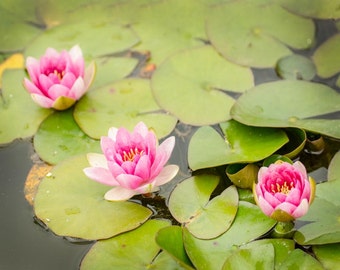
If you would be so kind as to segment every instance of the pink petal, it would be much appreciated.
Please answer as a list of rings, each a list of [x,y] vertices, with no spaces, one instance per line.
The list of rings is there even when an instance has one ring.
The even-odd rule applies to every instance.
[[[62,85],[58,84],[55,84],[49,88],[48,94],[50,98],[54,100],[61,96],[64,96],[69,97],[69,93],[70,89]]]
[[[40,73],[40,64],[38,60],[32,57],[27,57],[26,62],[26,68],[30,77],[30,78],[34,85],[38,83],[38,77]]]
[[[129,189],[133,189],[133,190],[141,186],[142,185],[146,184],[145,180],[135,175],[127,174],[121,174],[116,177],[116,179],[119,183],[119,185],[125,188]]]
[[[134,172],[134,174],[142,178],[143,179],[149,179],[150,177],[150,170],[151,164],[148,156],[144,155],[145,156],[141,156],[137,164],[136,165]]]
[[[273,214],[274,208],[262,197],[258,197],[258,205],[264,213],[265,214],[268,216],[271,216],[272,212]]]
[[[274,196],[274,195],[269,192],[264,192],[264,199],[274,208],[281,203],[282,203],[282,200],[280,200]]]
[[[118,133],[118,129],[114,127],[111,127],[108,132],[108,137],[112,139],[114,141],[116,141],[117,133]]]
[[[301,195],[300,199],[304,199],[304,198],[308,199],[308,201],[310,200],[311,190],[311,188],[309,180],[305,180],[304,183],[304,188]]]
[[[155,186],[160,186],[167,183],[173,179],[177,174],[179,170],[179,167],[176,165],[167,165],[169,166],[165,166],[158,176],[154,179],[153,180]]]
[[[31,94],[31,96],[34,102],[35,102],[39,105],[44,108],[51,108],[53,105],[54,101],[42,95],[36,94]]]
[[[147,126],[142,122],[139,122],[135,127],[133,133],[137,133],[141,135],[142,137],[146,137],[149,131]]]
[[[107,161],[104,155],[103,154],[93,153],[88,153],[87,155],[87,159],[89,163],[92,167],[99,167],[103,168],[108,169]]]
[[[127,172],[118,164],[114,162],[108,162],[109,169],[111,173],[114,177],[116,177],[121,174],[126,174]]]
[[[29,93],[43,95],[45,94],[34,84],[26,78],[24,78],[24,85],[26,89],[27,89]]]
[[[263,182],[264,175],[267,173],[268,169],[268,167],[262,167],[259,169],[258,176],[258,184],[260,184],[260,186]]]
[[[309,208],[309,204],[307,199],[303,199],[300,204],[294,211],[292,214],[292,215],[294,218],[298,218],[306,214]]]
[[[283,202],[282,204],[278,205],[275,209],[275,210],[279,209],[289,214],[289,216],[290,214],[291,216],[294,211],[298,207],[292,204],[287,202]]]
[[[113,201],[121,201],[130,199],[132,197],[137,194],[134,190],[132,190],[121,187],[120,188],[119,186],[112,189],[107,192],[106,193],[104,197],[106,200]]]
[[[96,72],[96,66],[94,62],[91,62],[89,66],[86,69],[84,75],[84,80],[85,88],[88,89],[94,80],[94,79]]]
[[[76,78],[74,74],[69,72],[67,72],[63,77],[61,81],[60,80],[60,84],[61,84],[69,88],[73,88],[72,87],[74,84],[76,80]]]
[[[85,93],[87,89],[85,87],[84,82],[82,78],[83,77],[78,77],[74,83],[70,91],[70,95],[77,100],[79,100]]]
[[[136,164],[134,162],[128,161],[126,161],[122,163],[121,166],[124,171],[128,174],[132,174],[134,175]]]
[[[88,168],[84,168],[83,171],[87,177],[102,184],[104,184],[110,186],[119,186],[119,184],[109,171],[107,169],[99,167],[86,167]]]
[[[101,147],[101,148],[104,154],[108,160],[114,160],[114,156],[116,155],[115,142],[110,138],[102,135],[100,143]]]
[[[287,196],[286,201],[287,202],[288,202],[296,206],[300,204],[301,198],[301,191],[299,189],[295,188],[293,188],[289,193]]]
[[[40,74],[38,77],[38,81],[39,81],[40,88],[44,95],[46,95],[48,92],[48,90],[54,83],[49,77],[44,74]]]
[[[154,163],[152,164],[151,171],[151,176],[149,177],[153,178],[157,176],[160,172],[170,157],[175,144],[175,140],[174,136],[168,138],[161,144],[160,144],[157,150],[156,157]]]
[[[299,161],[295,161],[297,162],[293,163],[293,167],[295,168],[302,174],[303,178],[303,179],[307,179],[307,172],[305,166]]]

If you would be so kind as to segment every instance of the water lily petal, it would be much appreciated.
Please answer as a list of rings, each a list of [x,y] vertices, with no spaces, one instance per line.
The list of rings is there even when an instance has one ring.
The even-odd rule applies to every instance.
[[[118,132],[118,129],[114,127],[111,127],[108,132],[108,137],[112,139],[114,141],[116,141],[116,137]]]
[[[38,82],[38,77],[40,73],[40,64],[38,60],[32,57],[27,57],[26,61],[26,65],[27,71],[33,84],[37,84]]]
[[[275,210],[279,209],[291,215],[292,215],[292,214],[295,210],[298,207],[288,202],[284,202],[282,203],[275,208]]]
[[[146,184],[146,181],[138,176],[129,174],[121,174],[116,177],[116,180],[119,182],[120,186],[129,189],[133,189],[133,190],[142,185]]]
[[[77,100],[84,95],[87,89],[85,87],[84,82],[82,77],[78,77],[75,81],[72,87],[69,92],[69,96],[76,99]]]
[[[83,169],[84,172],[87,177],[102,184],[104,184],[110,186],[119,186],[119,184],[116,180],[112,175],[109,170],[99,167],[88,167]]]
[[[301,200],[301,190],[297,188],[295,188],[291,190],[287,196],[286,201],[287,202],[288,202],[296,206],[298,206],[300,204]],[[309,195],[309,192],[308,193]]]
[[[136,192],[133,190],[127,189],[120,186],[119,186],[112,189],[107,192],[106,193],[104,197],[106,200],[113,201],[122,201],[127,200],[136,195]]]
[[[103,154],[93,153],[88,153],[87,155],[87,159],[89,163],[92,167],[99,167],[103,168],[108,169],[108,166],[107,161],[104,155]]]
[[[146,137],[148,133],[149,132],[147,127],[143,122],[139,122],[139,124],[138,122],[134,129],[134,134],[139,134],[143,137]]]
[[[269,192],[265,192],[263,195],[264,199],[274,208],[281,203],[282,203],[282,200],[278,199],[275,195],[277,194],[274,195]]]
[[[57,110],[64,110],[70,108],[76,101],[75,99],[64,96],[59,96],[53,103],[52,107]]]
[[[307,199],[303,199],[298,207],[293,211],[292,215],[294,218],[298,218],[306,214],[309,208],[309,203]]]
[[[96,67],[95,62],[91,62],[87,68],[85,69],[84,76],[84,84],[86,89],[88,89],[94,80],[94,79],[96,72]]]
[[[44,108],[50,108],[52,107],[54,102],[53,100],[49,98],[39,94],[33,94],[35,93],[31,94],[31,96],[34,102],[35,102],[39,105]]]
[[[60,84],[61,84],[69,88],[73,88],[72,87],[76,80],[76,76],[72,73],[71,72],[67,72],[63,77],[60,82]]]
[[[55,84],[49,88],[48,92],[48,96],[52,99],[54,100],[61,96],[65,96],[68,97],[69,95],[69,91],[70,89],[62,85],[58,84]]]
[[[54,83],[51,79],[52,78],[50,78],[44,74],[40,74],[39,76],[38,74],[38,80],[40,87],[41,91],[39,92],[41,92],[45,95],[47,94],[49,89]]]
[[[258,206],[260,207],[264,214],[268,215],[266,216],[271,216],[272,212],[273,214],[274,209],[262,196],[260,197],[258,197]]]
[[[138,162],[135,167],[134,174],[138,176],[143,179],[150,179],[150,172],[151,164],[148,156],[146,155],[142,156],[141,156]]]
[[[161,143],[158,148],[156,153],[156,157],[154,163],[152,164],[150,177],[153,178],[157,176],[159,174],[163,167],[169,159],[172,152],[175,144],[175,140],[174,136],[171,136]]]
[[[156,186],[160,186],[172,180],[177,174],[179,170],[179,167],[176,165],[168,165],[164,167],[160,173],[153,181],[155,185]]]

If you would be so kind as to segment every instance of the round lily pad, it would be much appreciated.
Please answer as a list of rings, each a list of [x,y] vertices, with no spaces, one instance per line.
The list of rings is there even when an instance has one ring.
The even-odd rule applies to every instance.
[[[151,210],[140,205],[129,201],[115,202],[109,202],[104,199],[104,194],[108,191],[109,187],[96,182],[86,177],[83,171],[84,168],[89,166],[87,161],[85,155],[78,155],[65,160],[53,168],[40,183],[34,202],[34,210],[37,217],[48,226],[48,228],[56,234],[62,236],[67,236],[91,240],[98,239],[104,239],[133,229],[139,226],[147,220],[151,214]]]
[[[152,78],[152,90],[158,103],[161,107],[175,115],[184,123],[195,125],[202,125],[218,123],[230,119],[229,111],[235,100],[224,91],[242,92],[253,86],[253,76],[250,69],[229,62],[224,59],[210,46],[205,46],[198,48],[184,51],[172,56],[155,71]]]
[[[76,123],[73,118],[73,111],[71,110],[55,112],[43,121],[34,137],[34,146],[35,150],[41,159],[50,164],[55,164],[68,157],[83,153],[83,154],[91,152],[101,152],[100,144],[98,140],[92,139],[82,132]]]
[[[290,253],[286,259],[282,264],[279,269],[281,270],[300,269],[304,269],[323,270],[324,268],[320,262],[318,262],[315,258],[301,250],[302,249],[295,249]]]
[[[194,170],[210,167],[218,166],[231,163],[241,163],[258,161],[267,157],[283,146],[284,144],[288,142],[288,137],[282,130],[277,129],[247,126],[233,120],[220,124],[220,126],[224,137],[210,126],[205,126],[198,129],[191,139],[188,150],[188,160],[190,168]]]
[[[231,110],[231,114],[234,119],[242,123],[247,125],[267,127],[295,127],[309,131],[326,135],[340,139],[340,119],[328,119],[327,115],[336,112],[340,110],[340,94],[335,91],[326,85],[304,81],[286,80],[284,81],[278,81],[261,84],[256,86],[242,95],[235,103]]]
[[[218,176],[208,175],[197,175],[199,176],[194,176],[178,184],[171,194],[169,200],[169,210],[176,220],[182,223],[195,237],[205,239],[214,238],[228,230],[235,217],[238,207],[238,194],[235,186],[231,186],[220,194],[209,201],[211,194],[216,187],[219,181]]]
[[[279,76],[285,79],[302,80],[312,80],[316,73],[316,69],[314,63],[308,58],[304,56],[296,54],[293,54],[282,58],[278,61],[276,66],[276,70]]]
[[[174,128],[177,122],[176,118],[162,111],[153,98],[150,88],[150,81],[145,79],[130,78],[122,80],[88,92],[76,105],[74,112],[74,118],[82,130],[89,136],[98,140],[102,136],[106,136],[109,128],[114,126],[118,128],[123,126],[128,129],[132,130],[137,123],[141,121],[145,122],[148,127],[153,129],[159,138],[164,137],[170,133]]]
[[[340,246],[339,242],[334,244],[322,245],[315,245],[312,247],[317,259],[321,262],[325,269],[337,269],[340,264]]]
[[[106,240],[102,240],[93,245],[82,261],[80,269],[83,270],[97,270],[116,269],[127,270],[134,269],[139,270],[152,268],[153,261],[159,252],[160,250],[155,241],[155,236],[158,231],[164,227],[169,226],[169,222],[164,220],[149,220],[137,229],[131,231]]]
[[[18,69],[16,70],[5,70],[2,77],[2,87],[0,103],[0,117],[3,121],[0,121],[0,144],[7,144],[18,138],[26,138],[34,135],[42,121],[53,111],[48,109],[44,109],[35,104],[28,93],[22,85],[22,80],[26,75],[24,70]]]
[[[336,180],[340,180],[340,151],[338,151],[334,156],[331,161],[328,168],[328,181]]]
[[[259,1],[244,0],[242,1],[234,1],[228,2],[224,5],[217,5],[215,9],[210,14],[207,21],[207,35],[212,44],[226,59],[245,66],[257,67],[262,68],[275,66],[277,60],[292,53],[289,47],[300,49],[304,49],[308,48],[312,45],[314,37],[314,26],[313,21],[293,14],[281,7],[274,1],[263,0]]]

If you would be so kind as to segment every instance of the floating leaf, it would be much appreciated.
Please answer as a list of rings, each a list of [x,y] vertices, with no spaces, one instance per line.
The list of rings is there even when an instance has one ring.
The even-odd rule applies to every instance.
[[[223,138],[216,130],[209,126],[205,126],[198,129],[191,139],[188,150],[188,160],[190,168],[196,170],[201,168],[212,167],[232,163],[244,163],[257,161],[265,158],[273,153],[289,141],[286,135],[282,130],[278,129],[246,126],[233,120],[219,124],[225,137]]]
[[[22,87],[22,80],[26,75],[24,70],[17,70],[7,70],[3,73],[2,80],[2,94],[0,98],[0,117],[3,121],[0,121],[0,144],[6,144],[18,138],[26,138],[34,135],[43,119],[47,117],[53,110],[44,109],[35,104],[26,90]]]
[[[233,269],[234,270],[240,270],[247,269],[252,270],[252,269],[256,270],[261,269],[265,270],[266,269],[274,269],[274,248],[272,244],[268,243],[269,244],[265,244],[250,248],[243,248],[233,252],[227,259],[223,266],[223,270]]]
[[[280,4],[285,8],[294,13],[301,15],[305,17],[310,17],[320,19],[335,19],[340,18],[340,7],[338,1],[320,0],[301,0],[297,1],[291,0],[279,0]]]
[[[152,90],[159,105],[179,118],[182,122],[194,125],[204,125],[218,123],[230,119],[229,112],[235,100],[222,91],[225,90],[237,92],[241,92],[253,86],[253,76],[250,69],[236,65],[225,60],[210,46],[204,46],[175,54],[162,64],[154,73],[152,79]]]
[[[181,265],[185,268],[188,269],[193,269],[193,267],[188,257],[184,248],[183,240],[182,235],[182,228],[178,226],[171,226],[160,229],[156,236],[156,243],[165,251],[169,254]]]
[[[169,209],[174,218],[181,223],[197,238],[208,239],[216,237],[228,230],[235,217],[238,206],[238,194],[235,186],[231,186],[224,191],[218,196],[209,201],[211,194],[216,187],[219,181],[218,176],[208,175],[197,175],[199,176],[194,176],[178,184],[171,194],[169,200]]]
[[[334,156],[331,161],[328,168],[328,181],[335,180],[340,180],[340,151],[338,151]]]
[[[307,136],[305,131],[301,129],[295,128],[286,128],[285,131],[290,141],[277,151],[277,153],[283,155],[289,159],[293,159],[303,150],[307,140]]]
[[[285,79],[302,80],[309,80],[313,79],[316,73],[316,69],[314,63],[308,58],[304,56],[296,54],[293,54],[282,58],[278,61],[276,66],[276,70],[279,76]]]
[[[312,247],[314,253],[316,257],[321,263],[324,267],[326,269],[337,269],[340,264],[340,243],[335,243],[337,244],[320,245],[316,245]]]
[[[48,117],[43,121],[34,137],[34,146],[35,150],[41,159],[50,164],[55,164],[69,157],[83,153],[83,154],[91,152],[101,152],[100,144],[99,141],[92,139],[82,132],[76,123],[73,118],[73,110],[68,110],[66,111],[56,112]]]
[[[109,202],[104,199],[104,195],[107,191],[108,187],[87,178],[82,170],[89,165],[84,155],[69,158],[60,163],[51,170],[41,182],[35,198],[34,207],[36,216],[43,222],[57,235],[88,239],[99,239],[108,238],[113,236],[133,229],[139,226],[149,218],[151,214],[150,210],[138,204],[126,201],[118,202]]]
[[[229,2],[224,5],[217,5],[207,20],[207,35],[212,44],[226,59],[242,65],[262,68],[267,67],[274,67],[279,59],[292,53],[288,47],[292,47],[298,49],[305,49],[311,46],[314,38],[314,25],[312,20],[297,16],[285,10],[273,1],[264,0],[260,1],[255,1],[245,0],[243,1],[235,1]]]
[[[325,41],[321,46],[317,48],[312,57],[314,62],[316,66],[317,72],[318,75],[323,78],[327,78],[332,76],[336,74],[340,71],[340,34],[337,34]]]
[[[240,201],[238,211],[235,219],[231,227],[223,234],[217,238],[206,240],[195,238],[184,226],[183,233],[184,245],[188,255],[194,265],[197,269],[212,270],[221,269],[225,261],[232,252],[232,247],[235,245],[240,245],[245,244],[261,236],[270,230],[275,225],[275,221],[265,216],[257,206],[248,202]]]
[[[102,240],[93,245],[82,261],[80,269],[83,270],[88,270],[95,269],[93,270],[119,269],[124,270],[137,269],[147,269],[152,268],[153,261],[159,252],[160,250],[154,239],[157,232],[164,227],[169,226],[169,222],[164,220],[149,220],[137,229],[106,240]]]
[[[305,269],[322,270],[324,269],[320,263],[316,259],[299,249],[294,249],[288,256],[279,269],[280,270],[301,269]]]
[[[139,41],[138,38],[133,31],[126,27],[111,23],[96,21],[95,22],[85,20],[81,22],[65,24],[54,27],[47,30],[40,35],[26,48],[25,53],[26,56],[40,57],[45,52],[46,48],[51,46],[59,51],[63,49],[68,50],[77,43],[81,48],[85,57],[92,59],[94,57],[110,54],[117,52],[121,52],[133,46]]]
[[[261,84],[248,91],[241,96],[234,105],[231,110],[231,114],[234,119],[244,124],[255,126],[280,127],[295,127],[317,133],[319,133],[338,138],[340,138],[340,119],[327,119],[327,115],[336,112],[340,110],[340,94],[329,87],[321,84],[303,81],[297,81],[287,80],[285,81],[278,81]]]
[[[128,129],[132,130],[139,121],[144,121],[148,127],[153,129],[159,138],[166,136],[173,130],[178,120],[172,116],[161,111],[161,110],[154,100],[150,89],[149,80],[133,78],[129,78],[88,92],[76,105],[74,113],[75,120],[83,131],[92,138],[98,139],[102,136],[106,136],[109,128],[114,126],[118,128],[123,126]]]

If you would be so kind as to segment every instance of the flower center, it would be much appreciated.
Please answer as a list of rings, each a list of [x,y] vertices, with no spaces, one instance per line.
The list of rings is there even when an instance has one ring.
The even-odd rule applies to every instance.
[[[139,150],[138,148],[134,148],[133,150],[132,148],[128,151],[123,151],[123,153],[122,158],[124,162],[127,161],[132,161],[130,162],[134,161],[134,160],[136,156],[140,156],[143,155],[144,150]]]
[[[65,72],[64,70],[60,72],[59,70],[55,69],[54,70],[53,74],[57,76],[59,80],[62,80],[63,76],[64,78]]]
[[[287,182],[286,180],[282,183],[284,184],[275,183],[277,184],[271,184],[271,191],[274,193],[282,193],[286,195],[294,188],[294,183],[291,181]]]

